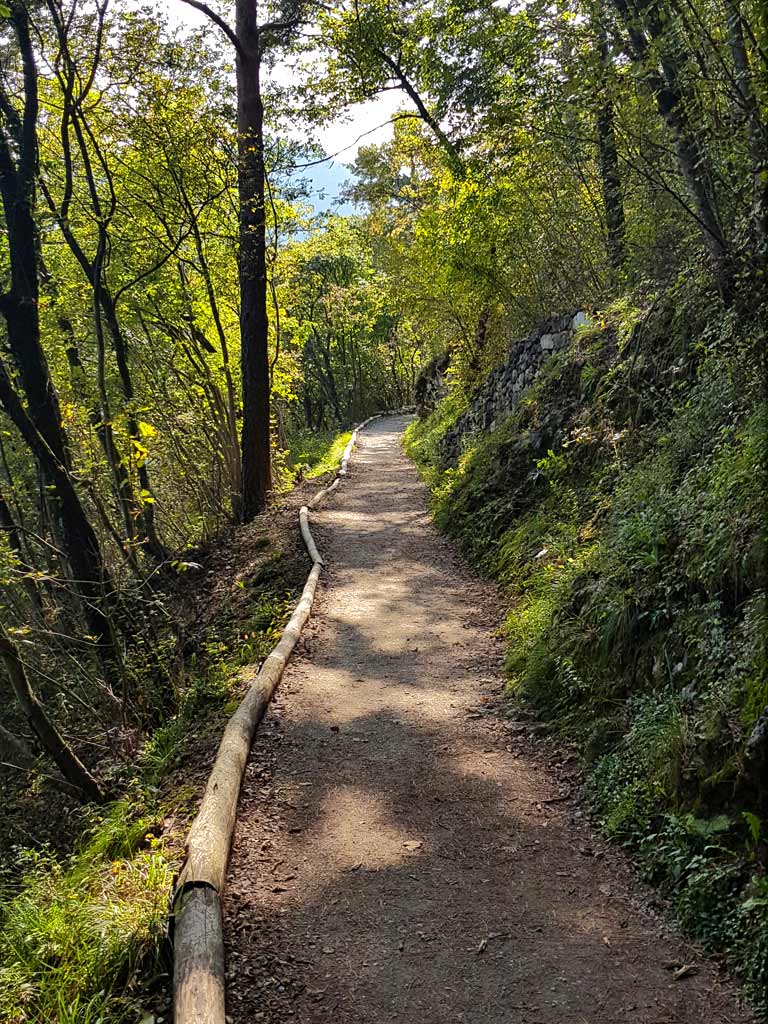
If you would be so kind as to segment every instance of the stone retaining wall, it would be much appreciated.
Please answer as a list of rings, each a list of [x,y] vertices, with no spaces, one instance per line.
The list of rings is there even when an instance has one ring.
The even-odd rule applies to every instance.
[[[585,312],[578,312],[574,315],[549,318],[533,334],[512,344],[507,361],[494,370],[473,397],[469,407],[459,418],[454,426],[443,438],[440,447],[442,460],[445,466],[456,466],[466,438],[481,431],[491,431],[510,415],[523,393],[532,384],[546,360],[555,352],[562,350],[570,343],[576,329],[588,321]]]

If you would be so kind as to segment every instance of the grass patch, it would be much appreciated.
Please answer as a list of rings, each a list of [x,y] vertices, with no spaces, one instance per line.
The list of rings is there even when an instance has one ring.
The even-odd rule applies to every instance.
[[[224,718],[237,705],[238,691],[233,685],[240,666],[261,660],[272,649],[288,617],[292,596],[262,585],[244,616],[224,611],[187,663],[187,675],[177,699],[177,712],[152,732],[130,767],[117,769],[113,785],[124,797],[105,808],[83,810],[82,835],[75,854],[62,860],[46,849],[24,850],[0,878],[0,1020],[5,1024],[125,1024],[141,1020],[153,976],[164,974],[165,928],[173,879],[183,854],[181,835],[191,814],[193,792],[178,777],[189,751],[209,734],[214,744]],[[165,837],[165,821],[171,817],[176,823],[170,838]]]
[[[294,477],[301,467],[306,467],[303,472],[305,478],[312,479],[335,471],[340,465],[344,450],[352,435],[351,430],[340,433],[303,431],[291,437],[289,443],[288,465]]]
[[[141,967],[157,959],[161,948],[173,871],[162,842],[153,834],[154,816],[137,814],[137,805],[124,800],[90,816],[85,840],[76,854],[64,865],[45,851],[25,852],[21,881],[5,887],[0,905],[0,1018],[7,1024],[116,1024],[137,1019],[139,1004],[136,982]]]

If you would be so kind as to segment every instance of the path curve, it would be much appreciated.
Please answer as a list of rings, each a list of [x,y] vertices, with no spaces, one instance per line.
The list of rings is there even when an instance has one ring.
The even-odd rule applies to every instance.
[[[402,416],[375,421],[361,436],[348,478],[312,523],[328,571],[308,629],[257,742],[246,776],[225,904],[228,951],[228,1019],[237,1024],[293,1020],[306,1024],[502,1024],[703,1024],[734,1024],[750,1020],[707,962],[676,981],[673,966],[692,963],[692,952],[650,911],[648,894],[635,884],[623,859],[591,836],[577,810],[561,797],[557,775],[496,713],[502,687],[500,642],[492,635],[502,608],[498,593],[475,578],[430,524],[424,487],[401,450]]]

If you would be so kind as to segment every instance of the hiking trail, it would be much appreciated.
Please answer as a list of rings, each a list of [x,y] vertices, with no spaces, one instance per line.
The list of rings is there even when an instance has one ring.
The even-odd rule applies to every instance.
[[[313,518],[313,532],[327,567],[310,620],[256,742],[244,783],[225,900],[228,974],[228,1019],[237,1024],[291,1020],[322,1024],[501,1024],[692,1024],[748,1021],[730,986],[671,929],[654,908],[656,897],[636,881],[624,857],[595,836],[571,795],[575,758],[535,734],[523,712],[510,722],[503,699],[502,643],[495,635],[504,606],[499,590],[477,578],[430,523],[426,490],[400,446],[405,417],[376,419],[360,436],[349,477]]]

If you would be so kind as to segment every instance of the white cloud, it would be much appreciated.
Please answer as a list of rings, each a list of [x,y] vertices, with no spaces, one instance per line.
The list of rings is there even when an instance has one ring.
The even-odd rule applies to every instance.
[[[393,132],[392,117],[403,104],[403,96],[398,92],[387,92],[372,100],[351,106],[345,113],[323,129],[320,141],[327,153],[338,154],[338,160],[343,163],[349,163],[353,161],[360,146],[379,144],[392,138]]]

